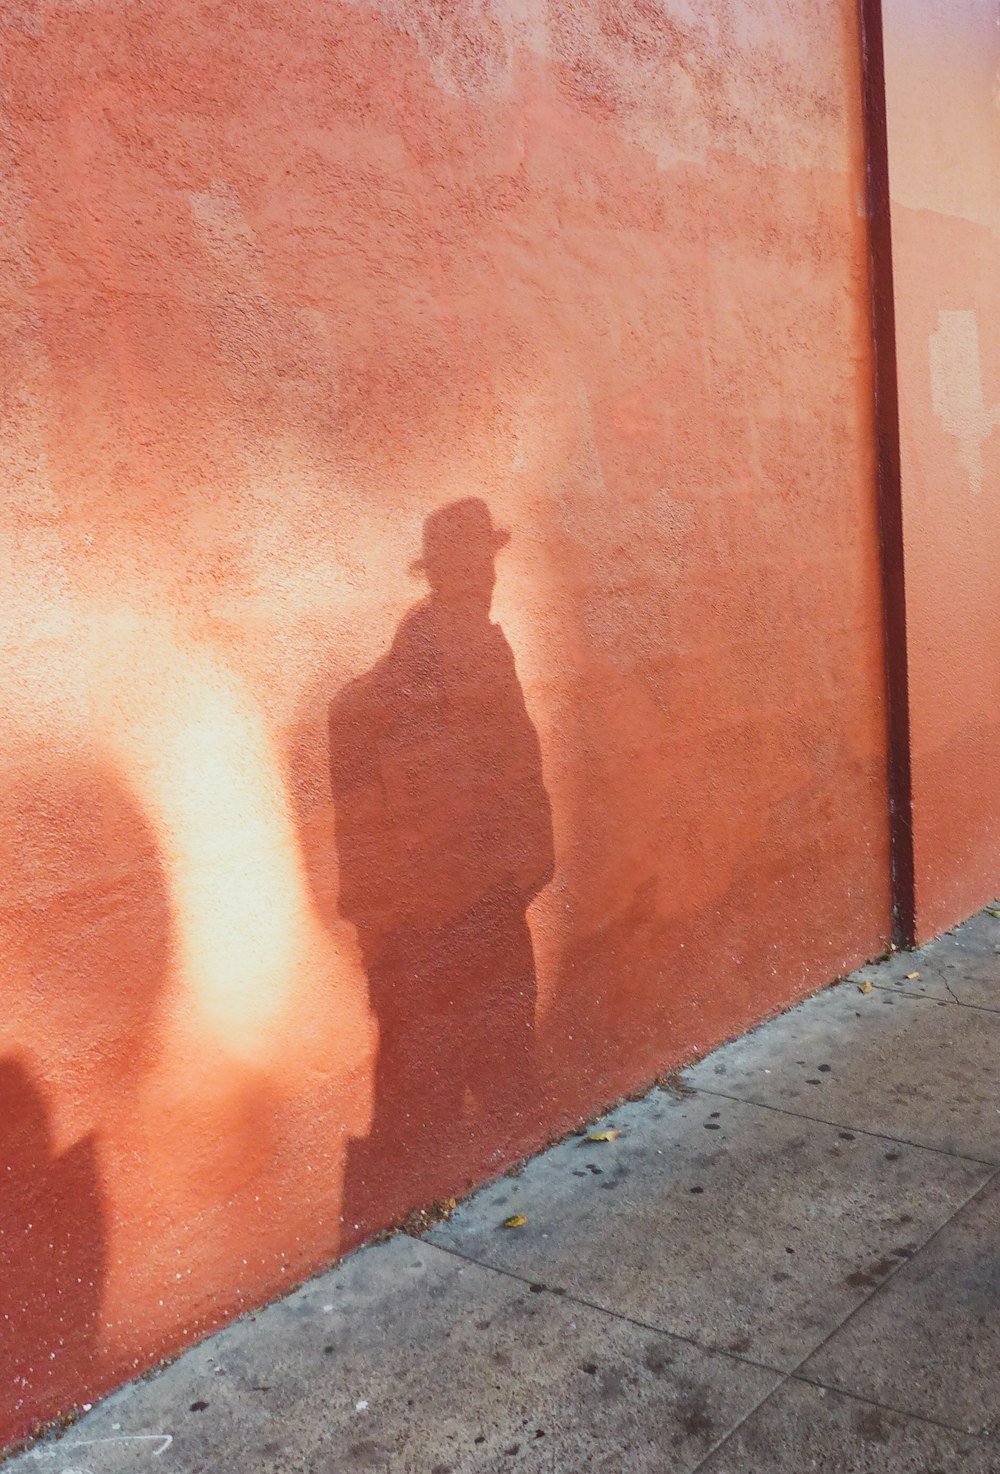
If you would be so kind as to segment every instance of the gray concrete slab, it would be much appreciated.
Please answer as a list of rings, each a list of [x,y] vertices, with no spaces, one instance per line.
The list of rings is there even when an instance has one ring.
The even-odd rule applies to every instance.
[[[851,1129],[863,1129],[975,1159],[1000,1164],[1000,1014],[929,999],[901,996],[878,987],[865,996],[852,981],[818,994],[765,1027],[730,1044],[685,1074],[684,1079],[698,1088],[815,1117]]]
[[[481,1262],[547,1284],[716,1349],[747,1355],[770,1365],[790,1369],[813,1348],[984,1181],[989,1168],[708,1095],[677,1101],[661,1096],[624,1106],[601,1123],[622,1131],[622,1138],[605,1146],[572,1140],[528,1164],[521,1176],[491,1185],[431,1233],[433,1241]],[[501,1227],[505,1217],[522,1212],[529,1221],[515,1232]]]
[[[361,1474],[481,1474],[495,1470],[619,1474],[624,1468],[650,1474],[690,1474],[714,1445],[778,1384],[777,1375],[684,1344],[466,1262],[426,1244],[402,1237],[354,1256],[289,1299],[227,1329],[153,1378],[107,1400],[56,1444],[44,1445],[7,1466],[7,1474],[86,1470],[93,1474]]]
[[[996,1179],[962,1210],[880,1295],[867,1304],[805,1365],[804,1374],[848,1391],[859,1391],[889,1407],[926,1414],[1000,1439],[1000,1179]],[[995,1467],[1000,1469],[1000,1442],[995,1449]]]
[[[997,1474],[1000,1450],[986,1442],[921,1420],[902,1417],[877,1406],[790,1381],[771,1398],[703,1465],[699,1474]]]

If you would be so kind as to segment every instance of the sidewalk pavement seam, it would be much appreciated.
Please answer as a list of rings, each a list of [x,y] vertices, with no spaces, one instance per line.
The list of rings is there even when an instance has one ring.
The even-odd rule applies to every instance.
[[[777,1386],[773,1388],[752,1407],[745,1412],[712,1446],[687,1474],[697,1474],[733,1437],[749,1421],[789,1382],[790,1378],[787,1374],[782,1376]]]
[[[741,1417],[707,1452],[701,1460],[690,1470],[688,1474],[698,1474],[715,1456],[759,1411],[792,1381],[813,1387],[820,1392],[842,1397],[917,1422],[936,1427],[948,1432],[974,1438],[985,1447],[992,1441],[983,1435],[925,1414],[918,1414],[908,1410],[898,1409],[870,1398],[803,1377],[794,1371],[783,1376],[782,1380]]]
[[[974,1430],[956,1423],[951,1423],[932,1414],[916,1412],[912,1408],[899,1407],[845,1388],[835,1386],[818,1378],[812,1378],[796,1371],[788,1374],[787,1380],[800,1383],[809,1387],[873,1407],[894,1415],[921,1422],[967,1437],[973,1437],[984,1443],[996,1442],[978,1430]]]
[[[819,1353],[859,1312],[867,1307],[900,1274],[905,1272],[941,1234],[981,1197],[1000,1175],[1000,1167],[996,1167],[966,1198],[951,1211],[943,1222],[926,1237],[913,1254],[901,1262],[856,1306],[850,1311],[841,1323],[824,1338],[822,1342],[808,1354],[789,1375],[795,1377],[808,1360]],[[962,1433],[973,1431],[968,1429],[961,1429]]]
[[[929,1245],[987,1190],[1000,1174],[1000,1167],[996,1167],[987,1177],[920,1245],[916,1252],[892,1271],[820,1341],[764,1398],[732,1427],[689,1473],[696,1474],[735,1434],[745,1423],[790,1382],[795,1381],[837,1395],[848,1395],[894,1414],[938,1426],[949,1431],[971,1436],[984,1443],[990,1442],[979,1431],[948,1424],[938,1419],[909,1409],[895,1408],[881,1402],[842,1392],[840,1388],[802,1375],[802,1368],[827,1345],[900,1274],[913,1264]]]
[[[739,1095],[699,1084],[696,1088],[698,1093],[732,1101],[736,1103],[789,1116],[836,1129],[848,1129],[858,1135],[944,1156],[954,1160],[1000,1171],[1000,1162],[994,1159],[981,1158],[951,1151],[945,1148],[865,1128],[843,1120],[833,1120]]]
[[[740,1353],[722,1349],[700,1341],[696,1338],[629,1315],[564,1289],[543,1285],[545,1292],[569,1303],[575,1304],[635,1327],[688,1346],[702,1354],[745,1365],[784,1378],[786,1374],[783,1369],[772,1364]],[[477,1267],[505,1277],[530,1287],[543,1282],[463,1253],[457,1249],[421,1239],[420,1242]]]
[[[948,990],[950,998],[943,998],[902,989],[898,984],[891,983],[873,982],[873,988],[877,991],[885,992],[894,997],[904,998],[915,1001],[931,1002],[973,1011],[985,1012],[992,1015],[1000,1014],[1000,1008],[993,1008],[986,1005],[967,1002],[960,999],[956,996],[946,978],[941,977],[940,981]]]

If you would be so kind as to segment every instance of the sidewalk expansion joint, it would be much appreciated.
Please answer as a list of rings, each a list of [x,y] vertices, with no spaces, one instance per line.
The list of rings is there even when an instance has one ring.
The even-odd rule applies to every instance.
[[[873,986],[876,991],[884,992],[895,997],[947,1006],[954,1006],[966,1010],[983,1012],[995,1016],[1000,1014],[1000,1009],[961,1000],[956,996],[947,980],[942,977],[941,982],[947,989],[950,997],[943,998],[902,989],[898,984],[878,982],[873,982]]]
[[[968,1155],[937,1146],[859,1126],[848,1120],[833,1120],[788,1107],[732,1094],[722,1090],[699,1085],[697,1091],[704,1094],[836,1129],[846,1129],[858,1135],[942,1156],[971,1165],[1000,1171],[1000,1161]]]
[[[867,1295],[813,1348],[805,1355],[793,1369],[783,1376],[781,1381],[727,1431],[690,1472],[695,1474],[706,1465],[709,1459],[732,1438],[741,1427],[790,1382],[798,1382],[838,1396],[848,1397],[899,1416],[939,1427],[950,1432],[973,1437],[984,1443],[991,1441],[982,1433],[908,1408],[898,1408],[804,1375],[802,1368],[825,1347],[900,1274],[909,1269],[933,1241],[979,1198],[1000,1175],[999,1165],[926,1237],[912,1256],[902,1262]]]
[[[740,1363],[784,1378],[786,1370],[769,1362],[701,1341],[696,1337],[643,1320],[568,1290],[543,1285],[544,1291],[568,1303],[577,1305],[610,1318],[688,1346],[704,1355],[715,1356],[727,1361]],[[440,1245],[428,1240],[419,1240],[424,1244],[480,1268],[505,1277],[529,1287],[539,1285],[540,1281],[465,1253],[453,1247]]]

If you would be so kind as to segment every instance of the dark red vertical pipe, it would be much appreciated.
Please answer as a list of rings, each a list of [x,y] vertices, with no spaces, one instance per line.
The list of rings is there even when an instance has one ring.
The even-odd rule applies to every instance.
[[[897,946],[911,947],[915,940],[915,894],[907,636],[896,336],[882,0],[860,0],[866,153],[877,458],[877,483],[887,684],[888,739],[893,939]]]

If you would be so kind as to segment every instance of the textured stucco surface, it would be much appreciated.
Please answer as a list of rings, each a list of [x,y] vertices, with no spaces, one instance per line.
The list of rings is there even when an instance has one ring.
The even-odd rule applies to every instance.
[[[9,1130],[3,1144],[0,1440],[108,1385],[307,1272],[420,1201],[452,1195],[608,1100],[881,950],[889,920],[885,765],[858,46],[853,4],[751,0],[702,5],[501,0],[452,4],[1,2],[0,229],[3,687],[0,709],[0,943],[5,961],[0,1083]],[[487,532],[435,545],[431,513],[473,496],[488,506]],[[410,615],[427,590],[419,558],[439,569],[439,597]],[[481,599],[495,573],[491,630]]]
[[[995,894],[1000,850],[1000,798],[994,776],[1000,740],[1000,647],[995,636],[1000,529],[1000,349],[995,329],[1000,296],[1000,28],[993,0],[932,0],[919,6],[888,0],[885,8],[887,89],[899,372],[918,933],[925,938],[968,914]]]

